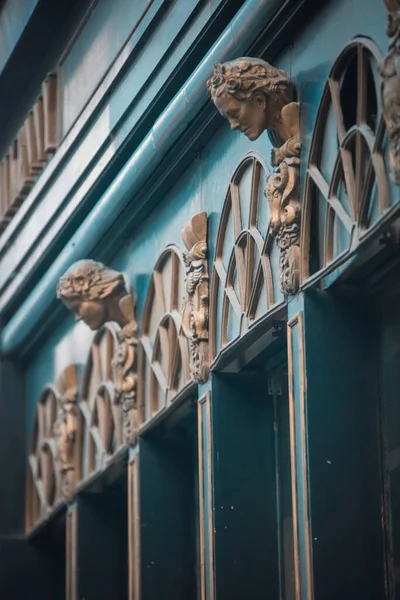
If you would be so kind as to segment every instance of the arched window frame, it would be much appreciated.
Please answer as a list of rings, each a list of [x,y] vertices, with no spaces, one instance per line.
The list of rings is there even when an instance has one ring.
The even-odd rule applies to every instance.
[[[122,427],[122,413],[120,404],[116,402],[116,398],[113,380],[112,361],[115,349],[118,344],[117,333],[119,326],[114,323],[108,323],[96,332],[93,339],[84,371],[79,402],[79,408],[83,418],[82,431],[80,435],[82,451],[82,483],[92,474],[104,468],[123,444]],[[90,379],[94,377],[94,382]]]
[[[57,418],[60,402],[60,396],[55,386],[49,384],[43,390],[37,404],[28,460],[26,519],[26,525],[28,530],[39,521],[47,517],[61,499],[60,477],[57,462],[57,447],[54,432],[54,426]]]
[[[301,280],[303,289],[321,280],[323,287],[327,287],[349,267],[360,248],[385,231],[398,211],[388,173],[388,151],[386,131],[382,115],[379,68],[382,61],[382,55],[374,42],[368,38],[359,36],[350,41],[340,53],[331,69],[321,99],[316,119],[306,171],[301,230]],[[341,86],[353,57],[357,59],[357,90],[356,123],[346,131],[341,103]],[[331,106],[335,116],[337,136],[339,146],[329,182],[321,173],[321,163],[325,137],[325,128]],[[373,130],[367,121],[367,102],[366,93],[368,64],[372,73],[377,106],[376,124]],[[339,220],[349,239],[347,247],[335,255],[335,219]],[[320,210],[318,202],[324,202],[326,207],[325,228],[321,231],[321,222],[312,222],[312,210]],[[319,269],[312,270],[311,248],[317,239]],[[338,198],[338,186],[345,185],[349,206],[349,211]],[[376,185],[375,202],[371,201],[375,181]],[[351,150],[354,146],[355,167],[352,162]],[[365,160],[369,155],[368,164],[364,172]],[[371,220],[373,210],[378,217]]]
[[[180,397],[195,390],[197,386],[190,376],[189,351],[188,341],[182,330],[182,320],[181,316],[184,296],[184,289],[185,267],[181,251],[175,245],[168,245],[160,255],[155,265],[148,288],[143,315],[139,351],[139,405],[143,413],[143,422],[146,423],[166,409]],[[164,289],[164,279],[163,274],[169,260],[171,260],[171,267],[169,275],[169,290]],[[167,366],[164,370],[159,360],[160,352],[164,352],[167,357]]]
[[[275,242],[276,238],[270,225],[270,208],[266,197],[261,189],[261,169],[265,175],[265,185],[271,172],[264,160],[257,152],[250,152],[244,156],[235,170],[229,184],[220,219],[217,236],[212,271],[210,297],[210,352],[211,368],[215,368],[221,352],[227,351],[234,346],[262,320],[276,315],[286,308],[284,297],[279,288],[279,252]],[[249,210],[247,214],[247,223],[242,223],[239,186],[241,179],[250,164],[252,169]],[[227,267],[223,263],[224,245],[231,213],[233,218],[234,244],[230,252],[230,257]],[[233,311],[239,321],[239,334],[232,339],[228,339],[228,327],[229,311]],[[267,307],[261,314],[257,314],[258,304],[264,287]],[[235,267],[238,271],[240,300],[237,295],[234,283]],[[263,224],[259,223],[260,202],[265,202]],[[255,275],[253,273],[256,257],[255,252],[258,252],[259,260]],[[271,258],[273,252],[276,253],[276,264],[274,269]],[[223,290],[222,303],[219,295],[221,286]],[[247,244],[249,251],[246,257],[244,249]],[[217,341],[218,322],[220,329]]]

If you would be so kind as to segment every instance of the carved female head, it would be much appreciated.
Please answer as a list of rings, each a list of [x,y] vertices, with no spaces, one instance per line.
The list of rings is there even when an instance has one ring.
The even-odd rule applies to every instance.
[[[98,262],[91,260],[82,260],[73,264],[60,279],[57,288],[57,298],[62,299],[67,308],[74,312],[77,321],[82,320],[92,329],[96,330],[109,321],[120,321],[119,300],[127,294],[123,274],[109,268]]]
[[[256,140],[265,129],[280,131],[281,111],[284,106],[295,100],[295,87],[285,71],[277,69],[261,59],[244,57],[221,64],[215,65],[213,76],[207,83],[208,90],[215,105],[222,116],[228,120],[232,129],[241,131],[252,141]]]

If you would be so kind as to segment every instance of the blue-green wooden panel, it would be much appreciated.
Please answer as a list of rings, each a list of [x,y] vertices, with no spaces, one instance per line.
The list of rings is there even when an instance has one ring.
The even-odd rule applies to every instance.
[[[197,415],[196,406],[192,403],[192,412],[188,418],[188,428],[184,430],[180,416],[175,423],[179,422],[179,430],[170,429],[171,421],[165,420],[165,425],[160,423],[155,430],[141,436],[139,443],[140,548],[140,596],[142,600],[150,600],[161,597],[184,600],[197,597],[199,578],[198,506],[197,441]]]
[[[65,580],[64,563],[54,551],[54,549],[39,547],[23,536],[13,537],[1,536],[0,543],[0,592],[2,599],[39,598],[43,600],[52,600],[65,597]]]
[[[247,598],[263,600],[269,595],[274,598],[279,598],[278,535],[276,497],[274,417],[273,400],[268,394],[265,374],[249,373],[232,375],[212,374],[212,429],[213,449],[212,456],[213,478],[214,556],[216,595],[217,600],[236,600]]]
[[[157,208],[141,223],[139,228],[124,234],[127,240],[118,255],[106,257],[105,262],[123,271],[137,295],[138,318],[140,322],[152,268],[161,252],[167,244],[176,243],[182,250],[181,229],[194,213],[204,210],[208,213],[209,231],[209,255],[213,258],[222,207],[230,180],[236,167],[246,153],[251,150],[258,151],[269,164],[271,145],[265,133],[253,144],[237,132],[230,131],[228,123],[221,119],[218,128],[208,144],[197,155],[188,169],[164,196],[161,189]],[[273,62],[277,65],[287,69],[299,85],[300,97],[303,103],[302,124],[304,135],[303,166],[307,156],[313,123],[325,79],[334,60],[343,45],[354,35],[360,33],[373,36],[382,47],[387,43],[384,32],[385,10],[370,0],[362,4],[362,20],[353,9],[353,3],[341,0],[331,4],[320,13],[292,41],[294,45]],[[27,361],[27,389],[30,415],[34,414],[34,406],[43,387],[50,381],[55,379],[65,366],[65,360],[82,364],[90,346],[91,334],[82,324],[74,325],[72,315],[64,311],[62,321],[55,324],[52,333]],[[331,29],[335,23],[342,23],[341,27],[335,29],[335,35],[330,35]],[[318,43],[318,53],[314,50]],[[90,256],[96,258],[95,252]]]
[[[114,0],[111,8],[109,0],[99,0],[94,7],[82,29],[76,38],[72,47],[60,64],[61,76],[61,101],[63,105],[62,120],[62,135],[66,133],[91,95],[133,30],[149,4],[149,0]]]
[[[31,16],[37,5],[39,0],[11,0],[5,2],[0,11],[0,74],[5,66],[20,38]]]
[[[78,598],[95,598],[99,600],[108,600],[112,598],[116,600],[125,600],[128,596],[128,551],[127,472],[125,463],[122,476],[96,493],[80,494],[77,499],[77,513],[76,550]]]
[[[312,562],[314,597],[329,600],[363,598],[378,599],[385,597],[384,584],[383,534],[381,516],[381,492],[377,402],[376,357],[374,346],[374,316],[370,311],[362,293],[351,296],[333,296],[325,292],[307,292],[304,297],[305,400],[306,404],[307,478],[312,538]],[[293,309],[293,314],[301,309],[301,301]],[[300,513],[300,527],[305,524]]]

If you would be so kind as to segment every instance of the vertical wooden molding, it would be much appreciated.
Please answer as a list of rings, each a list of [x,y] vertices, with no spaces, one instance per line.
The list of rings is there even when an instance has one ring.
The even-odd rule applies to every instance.
[[[131,460],[128,464],[128,592],[128,596],[129,600],[134,600],[134,593],[133,588],[134,584],[133,567],[133,549],[134,537],[133,514],[133,464]]]
[[[289,409],[290,431],[291,476],[292,498],[293,526],[294,548],[295,591],[296,593],[296,600],[301,600],[300,581],[298,530],[298,510],[296,476],[296,451],[295,428],[294,396],[293,385],[293,352],[291,330],[292,325],[295,321],[291,321],[288,325],[288,367],[289,389]]]
[[[69,510],[66,516],[66,600],[78,600],[77,595],[77,520],[78,516],[77,513],[77,506],[73,505]]]
[[[33,108],[33,117],[37,150],[37,156],[38,160],[42,165],[47,161],[47,156],[45,150],[45,131],[44,120],[45,122],[43,96],[41,95],[38,99]]]
[[[205,520],[204,493],[204,468],[203,445],[203,433],[202,410],[201,400],[198,403],[198,464],[199,490],[199,519],[200,525],[199,529],[200,535],[200,596],[201,600],[206,600],[206,566],[205,543],[205,536],[204,532]]]
[[[129,532],[128,549],[129,571],[129,600],[140,600],[140,518],[139,495],[139,457],[137,453],[129,462],[128,469],[128,528]]]
[[[42,91],[44,111],[45,118],[44,119],[44,145],[46,153],[50,153],[55,152],[57,145],[57,77],[56,73],[49,73],[42,85]]]
[[[400,25],[399,16],[400,4],[400,0],[383,0],[388,10],[388,17],[386,33],[390,40],[388,52],[381,65],[380,71],[381,77],[381,95],[383,114],[387,130],[390,145],[389,150],[391,173],[391,179],[396,185],[400,185],[400,149],[399,116],[397,108],[400,95],[400,80],[398,68],[398,63],[400,55],[400,45],[399,41]]]
[[[294,552],[296,600],[313,600],[313,581],[312,574],[308,487],[306,441],[305,388],[305,373],[303,331],[303,316],[301,312],[288,322],[288,359],[289,393],[290,440],[291,456],[292,503],[293,517]],[[299,520],[299,507],[301,503],[303,518]],[[294,357],[296,352],[298,356],[298,370],[296,367]],[[294,332],[297,328],[297,344],[294,338]],[[301,536],[304,541],[302,549],[300,541]]]
[[[201,600],[215,600],[214,558],[214,533],[213,510],[212,477],[212,441],[211,418],[211,401],[209,391],[198,401],[198,451],[199,473],[199,504],[200,536]]]

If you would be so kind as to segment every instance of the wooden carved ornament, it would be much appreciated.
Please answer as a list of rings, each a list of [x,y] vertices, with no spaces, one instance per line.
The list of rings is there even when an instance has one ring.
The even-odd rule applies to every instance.
[[[183,255],[186,267],[186,296],[184,302],[182,318],[182,328],[189,342],[190,354],[190,368],[192,378],[199,382],[206,382],[209,372],[209,351],[208,344],[209,298],[208,294],[209,282],[207,255],[207,215],[204,211],[193,216],[182,232],[182,238],[188,251]]]
[[[106,322],[116,322],[121,328],[117,335],[119,343],[112,360],[113,375],[115,391],[123,412],[123,420],[124,442],[130,445],[135,443],[139,424],[138,420],[137,399],[137,346],[138,342],[136,337],[137,325],[134,315],[133,296],[127,292],[123,274],[106,267],[101,263],[90,260],[83,260],[73,264],[60,279],[57,289],[57,297],[63,301],[67,308],[74,312],[77,320],[83,320],[91,329],[96,330],[102,327]]]
[[[78,412],[77,401],[78,395],[77,374],[75,365],[71,365],[64,370],[57,383],[57,388],[60,395],[59,400],[59,412],[58,417],[54,424],[54,433],[57,444],[57,459],[61,484],[61,494],[67,501],[71,500],[74,494],[77,481],[77,471],[76,439],[78,428]]]
[[[389,12],[386,34],[392,39],[389,45],[389,51],[383,61],[381,68],[381,75],[382,79],[381,90],[383,114],[389,138],[390,146],[391,178],[395,184],[400,185],[400,0],[384,0]]]
[[[232,129],[241,131],[252,141],[256,140],[265,129],[275,133],[273,138],[282,141],[272,152],[272,163],[276,168],[269,178],[264,192],[269,201],[271,218],[270,226],[275,235],[280,252],[280,283],[283,294],[295,294],[299,286],[300,228],[299,173],[301,144],[299,130],[299,104],[295,102],[296,92],[295,86],[285,71],[277,69],[261,59],[246,57],[215,66],[213,76],[207,83],[212,100],[222,116],[228,120]]]

